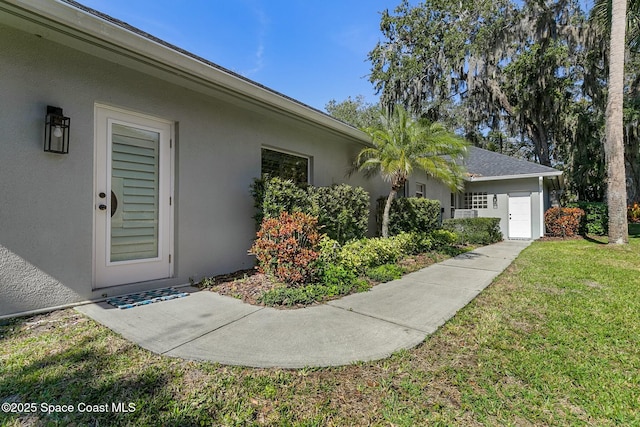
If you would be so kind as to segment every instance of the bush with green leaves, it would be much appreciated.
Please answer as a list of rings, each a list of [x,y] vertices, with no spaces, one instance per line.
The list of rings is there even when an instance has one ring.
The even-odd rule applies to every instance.
[[[410,197],[402,197],[393,200],[391,207],[389,218],[389,236],[397,235],[403,232],[410,233],[410,232],[427,233],[438,228],[440,224],[440,216],[441,208],[439,200],[432,200],[424,198]],[[378,232],[380,232],[382,214],[386,200],[386,198],[380,198],[378,201],[378,210],[377,214],[378,222]]]
[[[321,265],[336,264],[340,264],[340,258],[342,247],[339,242],[328,237],[325,235],[321,237],[318,247],[320,254],[318,260]]]
[[[277,218],[281,212],[302,212],[317,217],[321,232],[341,243],[351,240],[364,238],[367,232],[369,216],[369,195],[364,189],[343,184],[326,187],[302,186],[290,180],[284,180],[276,177],[267,179],[255,179],[251,187],[251,192],[256,210],[254,217],[258,229],[264,218]]]
[[[297,288],[281,287],[270,290],[262,294],[258,299],[259,302],[268,306],[283,305],[289,306],[298,305],[309,305],[322,300],[326,294],[326,288],[321,285],[312,284]]]
[[[255,179],[251,187],[251,193],[253,197],[256,210],[254,217],[257,230],[261,225],[264,218],[277,218],[283,212],[291,213],[296,212],[310,213],[311,205],[306,188],[290,180],[284,180],[277,177],[267,179]]]
[[[320,275],[320,283],[312,284],[297,288],[282,287],[270,290],[260,296],[259,302],[269,306],[280,305],[285,305],[289,306],[298,305],[308,305],[339,296],[346,295],[356,292],[364,292],[369,290],[372,286],[365,280],[357,278],[354,272],[339,265],[330,264],[324,266]]]
[[[427,252],[432,249],[442,250],[455,241],[456,234],[443,230],[435,230],[430,233],[403,233],[387,238],[375,238],[352,241],[342,245],[337,241],[325,236],[320,239],[317,246],[318,256],[315,263],[315,277],[318,282],[298,287],[280,287],[267,292],[260,297],[260,302],[267,305],[307,305],[335,297],[368,290],[370,286],[367,281],[357,276],[366,276],[377,282],[384,282],[400,278],[404,270],[395,263],[405,256]]]
[[[500,242],[503,238],[500,228],[500,218],[459,218],[457,219],[447,219],[443,221],[442,229],[455,233],[457,237],[457,244],[474,244],[485,245]]]
[[[317,216],[322,233],[341,243],[364,238],[367,234],[369,214],[369,195],[363,188],[350,186],[346,184],[341,184],[328,187],[309,187],[308,191],[312,206],[310,214]]]
[[[459,238],[457,234],[451,231],[442,229],[438,229],[432,231],[429,235],[429,239],[431,243],[431,249],[437,250],[441,249],[445,247],[454,245],[458,242]]]
[[[414,238],[407,234],[386,238],[375,238],[363,239],[347,243],[341,248],[340,255],[340,263],[345,267],[354,269],[359,273],[363,273],[368,268],[397,262],[401,257],[412,252],[412,248],[414,244]]]
[[[323,266],[320,276],[320,282],[326,286],[335,287],[346,285],[349,286],[355,281],[357,277],[354,271],[346,268],[342,265],[330,263]]]
[[[579,233],[583,235],[589,234],[596,235],[606,235],[608,232],[608,204],[601,202],[576,202],[572,203],[568,203],[567,207],[582,209],[585,214],[580,221]]]
[[[386,282],[397,279],[401,278],[404,272],[402,268],[395,264],[384,264],[379,266],[367,269],[365,273],[367,277],[376,282]]]

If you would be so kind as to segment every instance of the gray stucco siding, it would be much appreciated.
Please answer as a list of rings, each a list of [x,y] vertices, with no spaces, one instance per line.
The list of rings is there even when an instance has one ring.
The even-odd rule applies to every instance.
[[[541,235],[540,224],[540,205],[539,182],[537,177],[530,178],[471,182],[466,182],[465,192],[487,192],[488,200],[488,209],[477,209],[479,217],[490,217],[501,218],[500,227],[506,239],[509,235],[509,215],[508,206],[510,193],[531,193],[531,212],[532,238],[536,238]],[[497,195],[497,208],[493,209],[493,194]]]
[[[218,98],[202,94],[103,59],[0,25],[0,50],[2,57],[0,96],[2,105],[0,145],[4,151],[0,161],[3,201],[0,213],[0,316],[146,289],[187,283],[189,279],[251,267],[254,261],[246,253],[254,236],[253,207],[248,185],[260,174],[261,147],[268,146],[303,154],[312,158],[312,184],[319,185],[346,182],[365,187],[373,200],[388,191],[380,180],[365,180],[359,174],[346,179],[348,164],[360,147],[355,141],[314,124],[243,101],[230,102],[228,96]],[[164,280],[93,290],[94,166],[94,113],[96,103],[109,105],[175,122],[173,227],[175,239],[173,255],[174,277]],[[47,154],[41,149],[46,105],[60,106],[71,119],[70,150],[68,155]]]

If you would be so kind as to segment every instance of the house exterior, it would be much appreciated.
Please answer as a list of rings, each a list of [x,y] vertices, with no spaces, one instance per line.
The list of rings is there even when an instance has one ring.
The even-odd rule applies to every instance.
[[[534,239],[544,236],[544,212],[557,202],[558,193],[562,188],[562,172],[553,168],[471,146],[466,163],[467,174],[464,193],[451,195],[452,217],[455,217],[455,209],[472,210],[480,217],[495,217],[501,219],[500,227],[504,237],[508,239]]]
[[[371,207],[379,196],[388,194],[388,184],[380,180],[367,180],[359,175],[347,176],[348,167],[358,151],[370,141],[364,133],[310,107],[71,0],[39,2],[24,0],[0,0],[0,176],[3,197],[0,209],[0,318],[12,316],[161,287],[182,285],[208,276],[252,267],[254,261],[246,254],[254,237],[253,203],[248,186],[263,172],[287,168],[317,187],[342,182],[363,187],[371,195]],[[550,176],[543,173],[492,180],[486,175],[468,179],[469,190],[499,195],[498,209],[477,210],[483,216],[506,215],[505,207],[514,192],[530,192],[532,223],[538,223],[537,200],[544,199],[543,188]],[[446,218],[461,202],[444,187],[430,182],[423,173],[413,176],[407,191],[441,200]],[[44,140],[53,141],[53,151],[62,151],[68,135],[68,153],[44,152]],[[541,229],[532,224],[532,237],[538,237]],[[69,123],[54,118],[61,112]]]

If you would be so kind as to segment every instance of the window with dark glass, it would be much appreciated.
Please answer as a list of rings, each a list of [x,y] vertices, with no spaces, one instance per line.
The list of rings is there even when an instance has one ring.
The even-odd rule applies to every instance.
[[[296,183],[305,184],[309,183],[309,158],[273,150],[262,148],[262,161],[261,168],[262,176],[275,177],[291,180]]]

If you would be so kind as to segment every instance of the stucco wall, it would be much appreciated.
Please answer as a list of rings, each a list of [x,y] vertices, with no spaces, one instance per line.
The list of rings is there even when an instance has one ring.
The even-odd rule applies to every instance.
[[[523,179],[502,180],[478,182],[468,182],[466,186],[466,192],[487,192],[488,200],[488,209],[477,209],[479,217],[493,217],[501,219],[500,226],[505,238],[509,237],[508,216],[508,201],[509,193],[517,193],[526,192],[531,193],[531,210],[532,238],[537,238],[541,236],[540,221],[540,204],[539,183],[538,178],[527,178]],[[497,208],[493,208],[493,196],[497,194]]]
[[[373,200],[387,192],[387,186],[379,180],[368,181],[358,175],[346,180],[347,164],[360,147],[337,134],[257,106],[224,102],[124,67],[11,28],[0,26],[0,100],[2,113],[0,117],[0,174],[3,198],[0,213],[0,316],[9,314],[161,286],[186,283],[189,279],[251,267],[252,260],[246,253],[253,237],[253,208],[248,186],[260,171],[261,146],[266,145],[304,154],[312,158],[312,184],[320,185],[343,182],[366,187]],[[173,121],[176,125],[174,226],[175,230],[174,278],[150,283],[142,283],[93,291],[94,143],[94,103],[110,105]],[[71,117],[70,150],[68,155],[46,154],[42,149],[44,118],[47,104],[62,107],[66,116]]]
[[[443,214],[443,219],[450,218],[451,206],[451,190],[446,186],[440,182],[427,176],[425,172],[419,171],[415,171],[407,183],[406,188],[406,197],[415,197],[418,183],[425,185],[425,192],[424,197],[430,199],[439,201],[442,209],[444,209]]]

